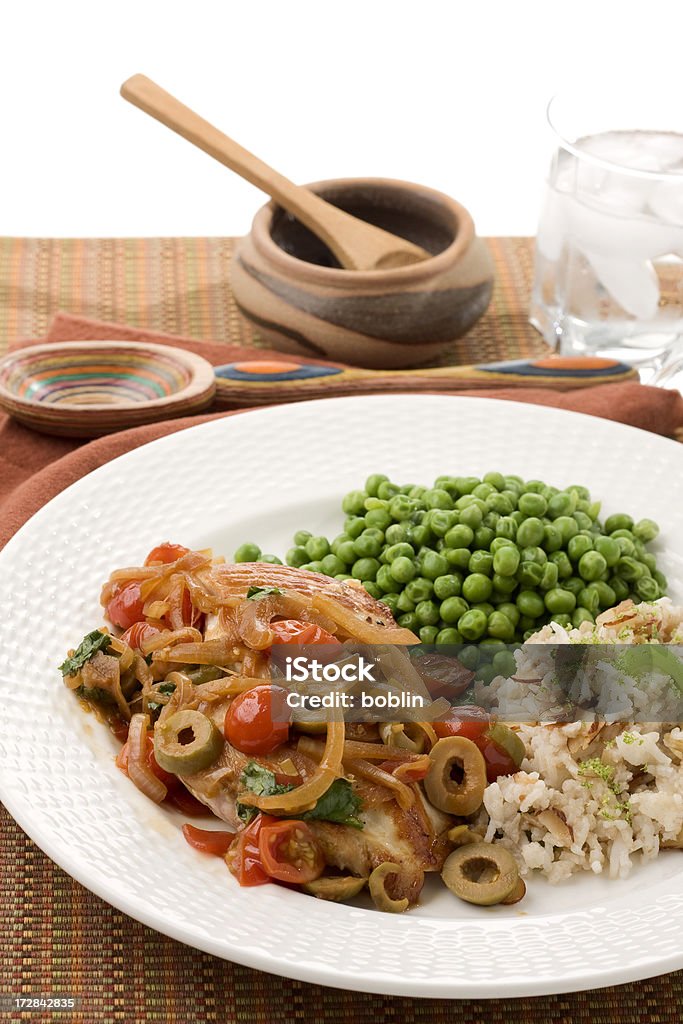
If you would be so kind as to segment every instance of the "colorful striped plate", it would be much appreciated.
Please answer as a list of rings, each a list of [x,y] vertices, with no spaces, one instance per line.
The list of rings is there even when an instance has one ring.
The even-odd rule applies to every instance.
[[[15,351],[0,361],[0,408],[33,429],[59,436],[93,437],[158,420],[193,414],[209,406],[215,394],[215,380],[212,366],[200,356],[177,349],[154,344],[111,341],[83,341],[32,346]]]

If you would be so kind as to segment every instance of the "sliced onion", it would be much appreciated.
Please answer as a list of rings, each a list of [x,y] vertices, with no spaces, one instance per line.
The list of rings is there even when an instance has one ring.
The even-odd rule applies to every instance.
[[[270,625],[275,616],[286,618],[300,618],[311,606],[310,600],[298,593],[288,592],[284,594],[264,596],[255,600],[246,600],[239,606],[237,623],[240,636],[249,647],[258,650],[263,650],[273,644],[275,637]]]
[[[127,772],[129,777],[137,788],[156,803],[161,803],[167,795],[167,788],[149,767],[148,759],[147,733],[149,726],[149,715],[139,713],[132,716],[130,723],[128,735],[128,759]]]
[[[347,740],[344,745],[344,758],[358,758],[369,760],[404,762],[414,762],[420,755],[401,748],[380,743],[370,743],[361,741]]]
[[[321,593],[315,593],[312,597],[312,606],[330,618],[350,636],[363,643],[408,645],[419,643],[419,639],[412,631],[397,626],[378,624],[374,622],[364,609],[356,609],[350,608],[335,598]]]
[[[327,722],[327,737],[320,762],[310,779],[287,793],[269,796],[258,796],[252,793],[240,794],[240,802],[255,806],[264,811],[272,811],[284,814],[298,813],[312,808],[320,797],[327,791],[334,781],[342,775],[342,756],[344,748],[345,726],[343,719]]]
[[[220,638],[203,642],[181,643],[171,647],[166,646],[155,651],[154,662],[175,662],[184,664],[211,665],[221,666],[234,662],[239,654],[239,649],[231,640],[224,638]]]
[[[198,643],[202,643],[202,636],[201,632],[193,627],[186,626],[177,630],[163,630],[159,633],[143,639],[140,646],[142,653],[146,655],[162,648],[170,647],[172,645],[185,642]]]
[[[356,776],[385,787],[392,790],[399,805],[404,811],[414,804],[414,795],[409,787],[394,775],[363,759],[351,759],[344,760],[345,768]]]

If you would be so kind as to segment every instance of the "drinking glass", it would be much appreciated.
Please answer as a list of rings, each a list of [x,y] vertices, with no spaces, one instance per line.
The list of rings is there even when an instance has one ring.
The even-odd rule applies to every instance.
[[[651,94],[617,86],[611,95],[587,91],[557,95],[548,104],[547,117],[555,140],[537,236],[535,274],[530,319],[552,347],[564,354],[601,355],[619,359],[638,367],[645,380],[683,349],[683,106],[663,92],[653,100]]]

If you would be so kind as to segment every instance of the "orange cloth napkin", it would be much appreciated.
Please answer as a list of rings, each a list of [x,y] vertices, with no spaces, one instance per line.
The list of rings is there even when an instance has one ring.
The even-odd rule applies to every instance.
[[[76,480],[110,460],[151,440],[219,416],[236,415],[236,411],[209,414],[167,421],[123,431],[89,442],[44,436],[20,425],[5,415],[0,415],[0,547],[45,503]],[[584,389],[560,392],[549,389],[514,387],[467,391],[469,395],[549,405],[602,417],[672,437],[683,425],[683,398],[678,391],[646,387],[634,381],[618,384],[593,385]],[[214,365],[256,357],[289,362],[298,361],[295,357],[276,352],[206,342],[63,314],[58,314],[43,342],[102,339],[147,341],[185,349],[200,354]],[[433,391],[438,394],[438,381]]]

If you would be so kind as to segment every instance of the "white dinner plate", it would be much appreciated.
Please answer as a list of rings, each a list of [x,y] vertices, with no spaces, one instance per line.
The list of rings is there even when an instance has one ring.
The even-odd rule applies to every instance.
[[[402,482],[428,483],[443,473],[480,475],[493,468],[558,485],[586,484],[608,514],[619,510],[656,519],[663,529],[656,548],[673,597],[683,599],[683,447],[657,436],[588,416],[517,403],[458,397],[391,396],[330,399],[262,410],[210,422],[154,442],[109,463],[65,490],[29,521],[0,553],[0,796],[21,826],[54,861],[99,896],[149,926],[212,954],[280,975],[351,989],[416,996],[503,997],[570,991],[646,977],[683,967],[683,853],[669,852],[618,882],[586,875],[554,887],[534,878],[524,903],[511,907],[477,908],[462,903],[432,877],[417,908],[403,915],[384,914],[368,907],[330,904],[274,885],[240,889],[221,860],[196,853],[182,838],[180,816],[148,801],[115,768],[116,741],[93,715],[84,714],[56,671],[67,649],[102,622],[98,591],[112,569],[141,562],[152,545],[168,539],[194,547],[210,547],[229,556],[242,541],[254,540],[265,550],[283,555],[296,528],[332,536],[341,529],[340,498],[374,471]]]

